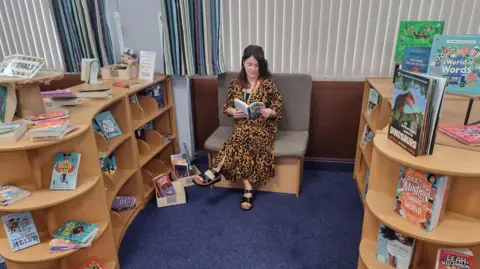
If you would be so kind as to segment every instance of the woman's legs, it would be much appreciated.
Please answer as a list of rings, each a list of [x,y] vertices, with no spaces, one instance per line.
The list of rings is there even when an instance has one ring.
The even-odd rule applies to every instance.
[[[252,202],[253,194],[253,187],[251,183],[247,180],[243,180],[244,186],[245,186],[245,190],[243,196],[241,206],[242,209],[246,210],[250,210],[253,206],[253,200]]]

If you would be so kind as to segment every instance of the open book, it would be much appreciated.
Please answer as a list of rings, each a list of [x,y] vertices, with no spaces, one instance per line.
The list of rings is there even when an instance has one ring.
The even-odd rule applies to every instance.
[[[246,103],[238,99],[234,99],[236,110],[241,111],[245,114],[248,119],[256,118],[257,116],[261,115],[261,109],[265,109],[265,104],[262,102],[254,102],[249,105]]]

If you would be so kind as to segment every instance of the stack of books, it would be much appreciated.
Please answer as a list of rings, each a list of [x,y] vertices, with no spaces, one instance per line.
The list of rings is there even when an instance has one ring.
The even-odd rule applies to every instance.
[[[96,236],[99,230],[98,225],[74,220],[68,220],[63,226],[56,231],[53,235],[54,238],[49,243],[50,247],[49,252],[69,251],[68,250],[83,248],[91,246],[91,244]]]
[[[70,89],[61,89],[57,90],[47,91],[41,92],[41,95],[46,106],[50,107],[69,106],[73,106],[77,105],[81,102],[81,98],[77,97],[74,92]]]
[[[0,203],[2,206],[6,206],[14,203],[27,197],[31,195],[32,194],[28,191],[11,185],[2,185],[4,186],[0,186]]]
[[[116,197],[115,197],[113,202],[112,205],[112,210],[119,212],[130,210],[135,208],[136,206],[136,197],[134,196],[118,196]]]
[[[29,124],[35,125],[25,134],[33,141],[41,141],[56,140],[60,140],[68,133],[78,128],[78,125],[72,123],[68,118],[69,114],[66,110],[64,111],[52,112],[44,114],[31,116],[23,120]]]
[[[15,122],[13,123],[0,123],[0,141],[16,142],[17,141],[26,133],[27,129],[27,125],[23,122]]]

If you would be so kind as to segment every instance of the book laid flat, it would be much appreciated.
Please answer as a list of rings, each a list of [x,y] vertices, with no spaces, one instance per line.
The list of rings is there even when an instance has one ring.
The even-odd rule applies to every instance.
[[[446,79],[418,73],[415,73],[403,70],[399,70],[395,76],[394,92],[392,102],[390,122],[388,130],[388,138],[393,141],[414,156],[431,155],[433,152],[435,141],[435,137],[444,96]]]
[[[11,248],[13,252],[18,251],[25,248],[39,244],[40,240],[31,212],[22,212],[14,213],[2,216],[2,220],[7,237]]]
[[[480,123],[475,125],[466,125],[444,126],[440,126],[439,131],[462,143],[467,145],[480,146]]]
[[[395,213],[414,224],[425,231],[429,232],[436,228],[439,223],[443,218],[448,198],[451,181],[449,177],[434,174],[412,168],[401,166],[400,171],[400,177],[398,181],[395,204],[393,209]]]
[[[134,209],[136,205],[136,197],[134,196],[116,196],[113,201],[111,209],[117,212],[120,212],[132,209]]]
[[[51,190],[72,190],[76,189],[77,183],[77,179],[79,168],[81,153],[75,152],[57,152],[55,155],[50,187]]]
[[[2,185],[4,186],[0,186],[0,203],[2,206],[6,206],[14,203],[27,197],[31,195],[32,194],[28,191],[11,185]]]
[[[415,245],[415,239],[407,236],[401,233],[397,232],[389,227],[381,223],[380,226],[377,243],[376,256],[377,260],[385,264],[389,264],[392,268],[403,269],[408,269],[411,263],[414,249]]]
[[[64,225],[54,232],[53,237],[73,241],[77,243],[85,243],[89,241],[91,237],[96,235],[99,229],[97,224],[84,222],[75,220],[68,220]]]
[[[27,125],[23,122],[17,122],[13,123],[0,123],[0,141],[9,141],[13,142],[17,141],[26,133],[27,129]]]
[[[261,110],[265,108],[265,104],[262,102],[254,102],[250,104],[248,104],[243,101],[239,99],[234,99],[235,106],[236,110],[241,111],[246,115],[247,119],[250,119],[255,118],[261,115]]]

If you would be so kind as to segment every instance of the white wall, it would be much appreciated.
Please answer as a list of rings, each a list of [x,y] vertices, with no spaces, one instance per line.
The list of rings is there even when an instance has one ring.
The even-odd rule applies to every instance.
[[[164,73],[163,57],[163,47],[161,42],[158,19],[158,14],[161,10],[161,2],[158,0],[144,0],[140,1],[124,0],[106,0],[107,18],[111,34],[114,50],[118,61],[119,55],[123,48],[121,44],[123,41],[123,46],[131,48],[138,52],[142,50],[149,51],[156,51],[156,59],[155,72],[160,73]],[[172,80],[173,90],[174,94],[178,135],[178,140],[181,152],[184,153],[184,148],[183,144],[186,143],[191,157],[195,155],[195,148],[193,142],[193,126],[189,82],[187,76],[174,76]],[[121,22],[121,31],[118,31],[115,17],[115,13],[119,14]]]

